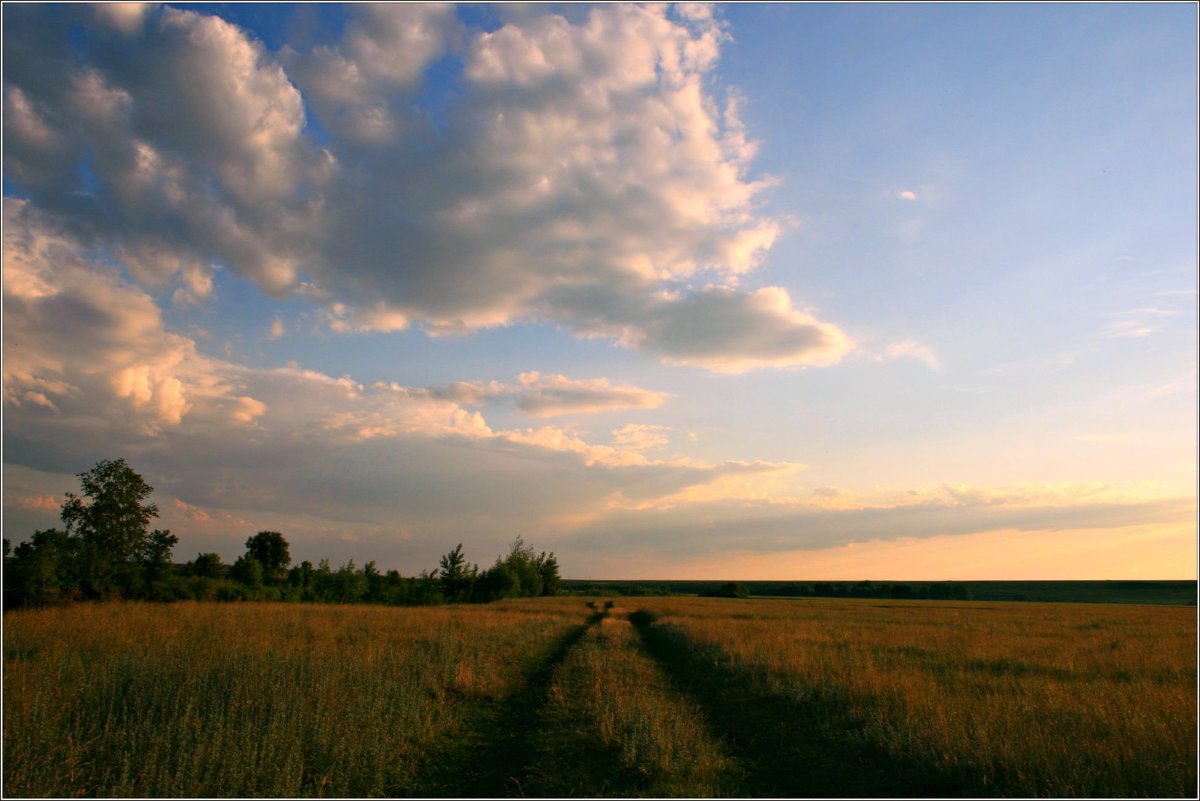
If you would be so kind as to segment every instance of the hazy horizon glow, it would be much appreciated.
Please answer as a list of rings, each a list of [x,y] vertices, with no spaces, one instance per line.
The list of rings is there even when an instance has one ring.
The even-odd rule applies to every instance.
[[[97,460],[123,457],[149,481],[180,561],[214,550],[230,561],[258,529],[282,530],[296,559],[375,562],[413,574],[461,541],[470,560],[487,565],[517,536],[558,555],[565,577],[857,580],[1195,578],[1197,574],[1197,8],[1185,5],[469,5],[7,5],[4,9],[3,416],[5,537],[18,541],[55,524],[63,496]]]

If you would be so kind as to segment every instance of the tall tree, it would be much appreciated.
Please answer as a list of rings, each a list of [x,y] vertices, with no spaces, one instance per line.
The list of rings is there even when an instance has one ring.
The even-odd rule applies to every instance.
[[[272,531],[261,531],[246,540],[247,555],[254,557],[262,567],[264,578],[269,581],[281,581],[291,561],[288,543],[280,532]]]
[[[178,543],[178,537],[167,531],[155,529],[145,539],[138,549],[137,557],[145,572],[145,579],[149,582],[161,580],[171,573],[173,567],[171,559],[173,549]]]
[[[438,581],[443,594],[446,600],[452,602],[466,600],[477,572],[469,567],[463,554],[461,542],[453,550],[441,558],[439,565]]]
[[[22,604],[42,605],[56,602],[77,592],[78,578],[76,572],[79,540],[58,529],[50,529],[35,532],[29,540],[16,545],[11,566],[6,565],[5,578],[5,588],[9,590],[11,584],[16,596],[12,599],[6,598],[6,605],[12,600]]]
[[[561,589],[561,578],[559,572],[559,566],[554,552],[547,553],[543,552],[538,558],[537,563],[542,582],[541,594],[545,596],[557,595]]]
[[[78,475],[81,483],[81,496],[70,492],[60,514],[67,532],[81,541],[83,579],[87,589],[93,593],[103,595],[115,588],[119,575],[128,576],[137,558],[146,546],[150,521],[158,515],[158,505],[144,502],[154,489],[122,459],[99,462],[93,469]]]

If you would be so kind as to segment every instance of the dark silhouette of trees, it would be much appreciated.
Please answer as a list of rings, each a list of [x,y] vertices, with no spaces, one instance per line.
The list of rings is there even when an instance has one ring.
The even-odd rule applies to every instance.
[[[149,530],[149,523],[159,514],[156,504],[145,502],[153,490],[123,459],[99,462],[92,470],[79,474],[81,494],[69,493],[59,515],[65,527],[35,532],[28,541],[18,544],[5,571],[5,604],[46,604],[86,597],[101,598],[114,596],[168,598],[175,597],[169,581],[172,571],[171,552],[178,539],[167,530]]]
[[[562,584],[557,560],[553,552],[548,553],[542,552],[538,558],[538,567],[542,582],[541,595],[546,596],[552,596],[557,595],[561,592]]]
[[[247,586],[252,589],[257,590],[263,587],[264,577],[264,571],[261,563],[253,555],[245,554],[237,559],[231,567],[229,574],[230,578]]]
[[[353,560],[335,570],[328,559],[291,566],[290,545],[279,531],[259,531],[245,541],[246,551],[227,567],[218,553],[198,553],[194,560],[177,566],[171,556],[179,538],[165,530],[150,530],[150,522],[159,515],[157,505],[147,501],[153,490],[123,459],[103,461],[80,476],[80,494],[69,493],[60,513],[65,528],[38,531],[16,546],[4,539],[4,607],[51,604],[88,598],[126,597],[166,601],[187,598],[222,601],[252,600],[419,605],[453,602],[484,602],[505,598],[557,594],[563,585],[554,553],[537,553],[518,536],[507,554],[485,573],[466,560],[461,542],[440,560],[438,569],[405,578],[397,570],[380,571],[373,560],[358,569]]]
[[[77,475],[81,484],[81,496],[69,493],[60,513],[68,535],[78,539],[81,575],[84,592],[96,597],[104,597],[119,589],[131,590],[137,578],[131,569],[148,546],[150,520],[158,516],[158,505],[144,502],[153,490],[140,475],[131,469],[123,459],[99,462],[92,470]]]
[[[192,562],[187,563],[186,567],[190,575],[202,578],[210,578],[214,579],[221,578],[225,575],[225,567],[219,554],[210,552],[208,553],[199,553]]]
[[[272,531],[261,531],[246,540],[246,552],[248,556],[252,556],[261,566],[264,579],[271,583],[283,581],[286,577],[287,569],[291,562],[288,543],[280,532]]]
[[[718,588],[700,593],[700,595],[707,597],[740,598],[747,598],[750,594],[748,587],[740,582],[730,581]]]
[[[443,596],[449,602],[467,601],[472,586],[477,575],[477,568],[468,565],[463,554],[463,547],[460,542],[454,549],[441,558],[439,565],[438,579]]]
[[[557,594],[562,591],[557,560],[553,553],[535,553],[532,548],[526,545],[521,537],[516,537],[507,556],[498,558],[495,564],[477,577],[472,594],[472,601],[485,602],[515,597],[528,597]]]
[[[78,563],[79,541],[61,529],[48,529],[35,532],[29,540],[18,544],[13,551],[13,562],[11,568],[6,570],[6,580],[15,583],[14,592],[21,603],[33,605],[44,605],[72,599],[78,592],[79,578],[77,568]]]

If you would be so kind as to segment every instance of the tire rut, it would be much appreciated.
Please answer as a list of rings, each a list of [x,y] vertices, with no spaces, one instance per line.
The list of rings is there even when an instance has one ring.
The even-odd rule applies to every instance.
[[[397,794],[407,797],[525,797],[526,791],[522,785],[534,754],[534,739],[552,675],[567,654],[603,616],[604,611],[597,611],[584,623],[563,634],[522,678],[519,688],[501,702],[479,706],[467,712],[459,730],[444,748],[429,754],[409,786]]]
[[[739,776],[736,796],[762,798],[961,797],[963,789],[949,782],[921,777],[910,768],[896,764],[884,754],[863,744],[839,742],[820,731],[821,713],[816,704],[764,693],[751,686],[749,679],[726,668],[702,647],[696,649],[680,635],[654,623],[652,615],[641,611],[631,616],[646,654],[656,661],[681,693],[691,696],[702,709],[711,731],[722,739],[731,758],[737,763]]]

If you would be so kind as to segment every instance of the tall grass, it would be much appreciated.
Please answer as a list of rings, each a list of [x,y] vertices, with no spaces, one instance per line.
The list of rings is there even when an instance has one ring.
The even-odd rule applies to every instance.
[[[396,796],[445,785],[435,768],[467,744],[466,755],[481,754],[509,735],[513,765],[497,771],[496,792],[590,795],[712,796],[765,785],[753,771],[773,770],[762,744],[723,742],[708,731],[706,719],[722,731],[754,731],[754,725],[728,726],[769,707],[795,717],[770,721],[765,736],[861,745],[854,753],[879,755],[873,766],[929,778],[928,786],[961,788],[964,795],[1194,797],[1196,790],[1196,623],[1194,609],[1124,606],[829,600],[640,599],[629,606],[652,613],[655,621],[642,639],[617,607],[579,636],[589,610],[580,599],[527,599],[484,606],[415,608],[273,604],[100,604],[7,613],[4,622],[4,794],[14,796]],[[710,687],[686,697],[687,665],[717,665]],[[833,775],[844,749],[797,749],[831,759],[804,767]],[[746,706],[720,702],[727,682]]]
[[[424,754],[440,738],[452,736],[466,706],[503,698],[530,652],[581,622],[587,611],[581,603],[549,600],[474,607],[398,608],[296,605],[112,604],[8,613],[4,622],[4,794],[22,796],[377,796],[403,794]]]
[[[791,698],[808,710],[822,710],[810,724],[821,735],[863,741],[901,763],[950,779],[971,794],[1090,796],[1193,796],[1196,792],[1196,622],[1194,609],[1126,606],[819,600],[796,602],[652,599],[638,605],[656,614],[657,623],[769,693]]]
[[[717,796],[731,789],[727,773],[733,767],[706,728],[701,710],[691,701],[675,692],[657,664],[642,653],[626,609],[611,608],[566,655],[556,670],[548,691],[546,738],[553,740],[543,751],[542,762],[559,768],[559,775],[534,789],[549,795]],[[590,754],[580,752],[598,741],[606,747]],[[590,769],[570,770],[591,759]],[[570,753],[573,741],[583,746]]]

